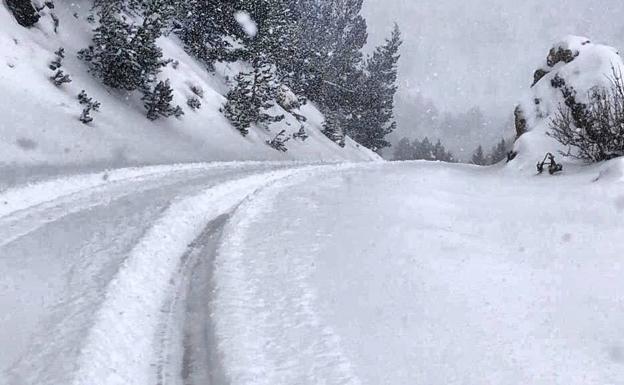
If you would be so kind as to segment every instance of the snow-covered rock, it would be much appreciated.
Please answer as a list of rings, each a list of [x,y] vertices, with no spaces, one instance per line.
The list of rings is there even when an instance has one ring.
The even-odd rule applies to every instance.
[[[514,148],[518,155],[510,165],[519,169],[534,171],[535,163],[543,158],[548,151],[554,154],[568,150],[547,134],[552,119],[564,103],[564,98],[562,94],[562,80],[565,86],[573,88],[576,92],[576,100],[583,103],[588,101],[590,91],[595,87],[609,87],[614,71],[624,73],[624,62],[615,48],[593,43],[587,38],[575,36],[568,36],[554,46],[549,52],[545,62],[534,74],[534,83],[530,90],[523,97],[516,109],[516,129],[519,137]],[[572,160],[566,158],[566,163]]]
[[[77,58],[77,52],[90,44],[93,25],[86,20],[91,13],[92,0],[79,0],[70,2],[57,1],[53,9],[45,8],[40,11],[40,19],[31,29],[20,26],[7,7],[0,4],[0,174],[17,166],[27,167],[45,165],[102,165],[121,166],[139,164],[160,164],[176,162],[249,160],[298,160],[315,161],[378,160],[377,155],[349,140],[344,150],[321,134],[324,116],[310,103],[296,112],[308,118],[304,124],[309,140],[289,140],[287,153],[278,152],[266,145],[266,141],[285,128],[287,136],[300,130],[301,124],[294,116],[281,110],[288,118],[267,130],[256,126],[245,139],[229,123],[220,112],[232,79],[243,66],[236,64],[217,66],[216,74],[207,72],[203,64],[186,54],[176,36],[172,34],[159,40],[166,58],[172,59],[176,65],[166,66],[160,79],[170,79],[174,94],[174,103],[183,107],[185,114],[180,120],[172,118],[151,122],[147,120],[139,91],[131,94],[106,88],[87,71],[87,66]],[[102,104],[101,112],[93,113],[94,122],[86,126],[78,120],[82,109],[76,96],[83,90]],[[57,87],[49,80],[53,72],[48,67],[60,46],[66,50],[62,70],[72,78],[71,83]],[[203,89],[202,108],[196,111],[187,106],[188,98],[195,96],[191,88]],[[55,33],[55,20],[60,22]]]

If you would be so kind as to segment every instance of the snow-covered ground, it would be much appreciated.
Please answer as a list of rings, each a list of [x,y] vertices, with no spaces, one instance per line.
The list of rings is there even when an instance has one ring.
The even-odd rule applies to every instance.
[[[206,164],[125,170],[65,178],[6,191],[0,195],[4,207],[0,215],[0,383],[14,385],[77,384],[485,384],[619,384],[624,376],[624,337],[622,333],[624,290],[621,235],[624,230],[624,164],[618,159],[599,167],[588,167],[556,176],[519,176],[511,170],[430,163],[295,165],[270,163]]]
[[[225,368],[233,384],[619,384],[624,377],[624,337],[622,333],[624,289],[622,254],[624,197],[622,176],[598,179],[598,170],[587,170],[576,175],[552,177],[510,177],[500,170],[425,163],[407,163],[358,167],[264,193],[239,209],[227,226],[216,264],[216,325]]]

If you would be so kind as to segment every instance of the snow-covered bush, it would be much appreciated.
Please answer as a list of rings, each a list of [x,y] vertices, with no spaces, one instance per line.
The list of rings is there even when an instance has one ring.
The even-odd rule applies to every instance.
[[[288,150],[286,146],[285,145],[290,139],[290,138],[286,136],[286,131],[282,130],[271,140],[267,140],[266,143],[273,148],[279,151],[283,152],[287,152]]]
[[[71,83],[72,81],[70,75],[64,73],[64,71],[60,69],[58,69],[50,78],[53,83],[58,87],[66,83]]]
[[[304,142],[309,138],[309,136],[305,130],[305,126],[301,126],[298,132],[293,133],[293,139],[298,139]]]
[[[187,101],[187,105],[193,110],[197,110],[201,108],[201,101],[196,97],[189,97]]]
[[[50,63],[49,68],[53,71],[55,71],[62,67],[62,63],[65,57],[65,48],[61,47],[56,51],[55,52],[55,59]]]
[[[82,90],[78,96],[79,103],[84,106],[83,110],[79,119],[83,124],[87,124],[92,122],[94,118],[90,115],[92,111],[98,112],[101,106],[100,102],[89,97],[85,90]]]
[[[191,85],[190,88],[191,92],[199,98],[202,99],[204,98],[204,91],[201,86],[195,85]]]
[[[588,103],[582,103],[577,101],[575,89],[567,86],[561,79],[561,91],[565,98],[565,105],[561,106],[551,123],[551,130],[548,134],[564,145],[568,147],[568,151],[563,154],[592,162],[607,160],[624,155],[624,83],[621,73],[613,72],[612,84],[611,88],[597,87],[590,91]]]

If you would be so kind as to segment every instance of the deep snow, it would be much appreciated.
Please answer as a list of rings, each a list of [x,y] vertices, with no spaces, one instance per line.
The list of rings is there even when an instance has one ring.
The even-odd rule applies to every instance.
[[[217,293],[215,303],[217,327],[224,364],[232,384],[512,384],[619,384],[624,376],[624,344],[621,327],[624,317],[621,307],[624,291],[621,235],[624,194],[622,175],[607,177],[596,167],[574,175],[513,177],[501,170],[427,163],[406,163],[364,166],[308,180],[286,189],[267,191],[238,210],[226,228],[216,267]],[[623,170],[621,160],[606,168]]]
[[[0,193],[7,206],[0,216],[0,271],[0,382],[13,385],[203,383],[209,378],[226,378],[230,384],[535,384],[612,384],[624,377],[624,344],[621,334],[622,271],[621,216],[624,211],[624,162],[618,160],[556,176],[519,176],[501,167],[484,168],[423,162],[300,166],[270,163],[194,165],[118,170],[103,180],[101,174],[67,177]],[[204,283],[192,278],[194,262],[214,259],[201,269],[215,269]],[[214,234],[206,232],[217,218],[224,218]],[[198,306],[203,309],[196,315],[183,312]],[[206,322],[194,329],[187,322]],[[208,309],[197,304],[202,296]]]

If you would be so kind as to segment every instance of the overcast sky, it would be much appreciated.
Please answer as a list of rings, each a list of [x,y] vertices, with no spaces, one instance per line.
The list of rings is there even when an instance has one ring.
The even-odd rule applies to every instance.
[[[405,95],[420,92],[426,97],[433,99],[440,109],[451,111],[464,110],[476,104],[489,113],[501,112],[510,113],[521,92],[530,86],[533,72],[545,58],[550,45],[564,35],[575,34],[589,37],[594,41],[624,48],[624,0],[365,0],[365,13],[369,26],[369,44],[378,44],[388,35],[395,20],[404,32],[405,44],[400,68],[401,92]]]

